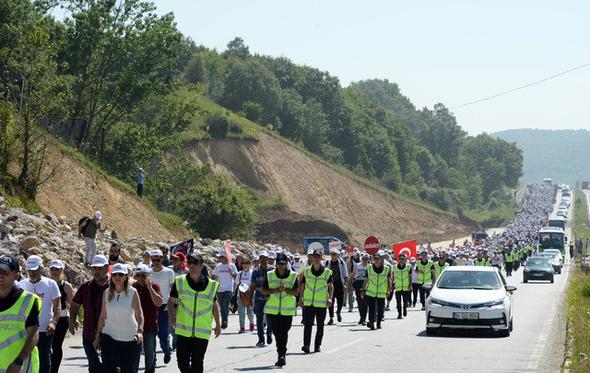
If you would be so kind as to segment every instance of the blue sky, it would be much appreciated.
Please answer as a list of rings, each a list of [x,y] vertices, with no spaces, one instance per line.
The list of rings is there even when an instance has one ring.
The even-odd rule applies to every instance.
[[[179,29],[199,44],[223,50],[228,42],[236,36],[242,37],[253,52],[274,56],[285,56],[297,63],[310,65],[328,71],[339,78],[344,86],[353,81],[374,78],[386,78],[399,84],[402,91],[419,107],[431,107],[439,101],[451,107],[538,80],[590,61],[588,38],[590,34],[590,1],[481,1],[473,0],[403,1],[255,0],[229,1],[157,0],[158,13],[175,13]],[[589,67],[540,85],[489,101],[455,110],[459,124],[471,134],[514,128],[590,129],[587,112],[590,71]]]

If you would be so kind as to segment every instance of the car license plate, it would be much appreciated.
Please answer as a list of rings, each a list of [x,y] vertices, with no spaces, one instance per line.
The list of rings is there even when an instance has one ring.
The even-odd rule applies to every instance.
[[[471,320],[475,320],[479,319],[479,313],[475,312],[454,312],[453,314],[453,318],[456,319]]]
[[[537,277],[541,277],[545,275],[541,273],[534,273],[533,276]]]

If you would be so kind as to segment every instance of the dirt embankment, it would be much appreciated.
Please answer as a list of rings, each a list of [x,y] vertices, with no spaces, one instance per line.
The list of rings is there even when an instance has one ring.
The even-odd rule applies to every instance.
[[[59,165],[54,176],[41,186],[37,196],[37,201],[41,208],[58,216],[66,216],[68,220],[78,221],[82,216],[89,216],[97,209],[103,213],[103,220],[109,230],[114,229],[121,238],[140,237],[158,241],[175,240],[174,235],[164,228],[140,199],[126,191],[112,184],[108,180],[89,169],[75,159],[66,155]],[[51,166],[57,164],[62,157],[59,151],[52,149],[50,159]]]
[[[280,196],[286,205],[284,211],[287,220],[298,224],[278,224],[279,231],[291,231],[299,235],[298,242],[302,242],[302,237],[310,233],[344,232],[353,243],[359,244],[369,235],[376,235],[386,242],[415,238],[421,242],[436,241],[468,234],[472,230],[451,217],[433,212],[362,184],[309,156],[295,147],[262,132],[258,140],[244,140],[228,139],[194,142],[186,144],[186,153],[197,164],[210,163],[216,171],[225,174],[235,181],[246,185],[272,197]],[[290,217],[293,213],[302,216],[314,229],[300,229],[303,220]],[[272,222],[263,217],[264,224],[269,230],[264,233],[267,237],[272,236]],[[281,217],[278,212],[272,221],[280,221]]]

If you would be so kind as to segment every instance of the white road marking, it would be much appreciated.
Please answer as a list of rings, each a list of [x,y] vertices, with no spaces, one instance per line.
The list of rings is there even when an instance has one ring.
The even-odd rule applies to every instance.
[[[351,346],[364,340],[366,339],[364,338],[359,338],[357,339],[352,341],[348,343],[341,345],[326,352],[328,354],[332,354],[346,348]]]

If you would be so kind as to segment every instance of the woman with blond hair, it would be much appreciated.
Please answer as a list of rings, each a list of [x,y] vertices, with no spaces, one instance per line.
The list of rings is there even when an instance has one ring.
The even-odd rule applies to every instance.
[[[98,351],[100,347],[103,364],[104,373],[116,373],[119,366],[121,373],[132,373],[134,369],[134,364],[138,357],[143,339],[143,325],[144,319],[139,296],[136,289],[130,286],[128,270],[127,266],[121,263],[113,265],[108,289],[104,293],[102,306],[94,346]]]

